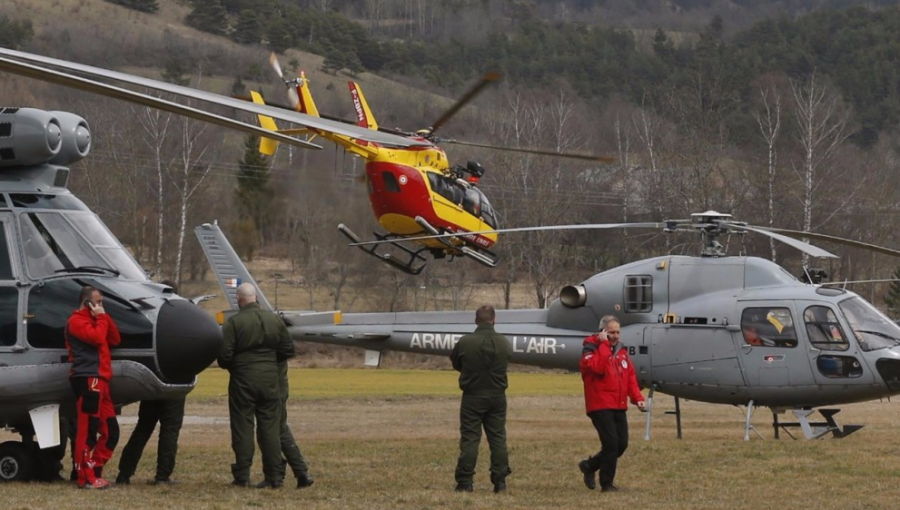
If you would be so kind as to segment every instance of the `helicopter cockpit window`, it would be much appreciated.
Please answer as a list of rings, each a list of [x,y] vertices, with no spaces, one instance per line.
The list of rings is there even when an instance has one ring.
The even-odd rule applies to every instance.
[[[14,287],[0,287],[0,346],[11,346],[17,343],[18,312],[17,312],[19,297],[18,289]]]
[[[774,307],[763,307],[761,308],[748,308],[743,311],[741,322],[742,332],[744,341],[746,345],[785,348],[795,348],[798,343],[793,321],[789,309]]]
[[[900,327],[888,318],[872,305],[857,296],[852,298],[839,302],[839,307],[845,316],[861,348],[865,351],[871,351],[879,349],[889,348],[900,345]]]
[[[0,223],[0,280],[11,280],[15,277],[13,275],[8,246],[3,223]]]
[[[56,210],[70,210],[85,211],[89,210],[81,201],[72,195],[64,194],[57,195],[31,194],[20,193],[18,194],[10,194],[10,199],[14,207],[19,208],[49,209]]]
[[[92,214],[75,213],[35,212],[20,215],[23,248],[27,270],[30,276],[37,278],[51,276],[64,272],[87,272],[105,274],[137,280],[146,280],[146,275],[126,252],[124,248],[111,236],[96,216]]]
[[[843,351],[849,349],[849,342],[844,334],[835,314],[833,310],[825,306],[809,306],[804,312],[804,320],[811,345],[816,348],[824,350],[836,350]]]

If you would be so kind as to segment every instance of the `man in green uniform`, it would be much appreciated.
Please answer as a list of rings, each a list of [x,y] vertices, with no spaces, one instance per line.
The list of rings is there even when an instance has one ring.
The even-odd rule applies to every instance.
[[[505,426],[507,406],[505,391],[508,385],[507,370],[511,351],[509,341],[494,330],[495,311],[492,306],[485,305],[477,309],[475,322],[477,327],[474,333],[463,336],[455,346],[450,357],[454,369],[460,372],[459,385],[463,392],[460,410],[460,453],[455,473],[456,492],[472,492],[474,477],[482,426],[486,434],[491,456],[491,479],[495,493],[505,492],[506,488],[505,478],[512,472],[509,465]]]
[[[289,465],[297,481],[297,488],[302,489],[310,486],[315,482],[309,474],[308,465],[294,438],[287,419],[287,402],[289,395],[289,385],[287,360],[279,362],[280,395],[282,406],[280,425],[280,437],[281,451],[285,459],[280,463],[280,479],[283,480],[285,473],[285,464]]]
[[[223,327],[224,345],[218,359],[219,366],[229,371],[229,415],[231,424],[232,448],[235,454],[235,462],[232,466],[233,486],[249,486],[250,472],[254,451],[254,419],[257,427],[257,439],[262,456],[264,479],[256,488],[280,488],[283,484],[283,476],[278,475],[281,469],[280,424],[282,409],[278,363],[295,355],[295,349],[283,320],[275,314],[261,309],[257,302],[256,289],[252,284],[244,283],[237,288],[237,299],[240,311],[226,321]]]

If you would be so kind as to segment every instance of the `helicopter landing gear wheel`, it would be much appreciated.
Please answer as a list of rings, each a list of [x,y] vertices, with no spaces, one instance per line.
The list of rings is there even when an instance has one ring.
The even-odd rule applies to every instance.
[[[27,446],[21,442],[15,441],[7,441],[0,444],[0,481],[4,482],[13,481],[26,481],[32,478],[35,465],[35,459],[33,454]]]

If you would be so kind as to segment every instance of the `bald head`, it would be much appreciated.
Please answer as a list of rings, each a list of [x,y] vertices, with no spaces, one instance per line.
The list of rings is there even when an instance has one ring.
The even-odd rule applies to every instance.
[[[244,283],[237,287],[236,294],[239,306],[243,306],[247,304],[252,303],[257,301],[257,293],[256,289],[254,285],[250,283]]]

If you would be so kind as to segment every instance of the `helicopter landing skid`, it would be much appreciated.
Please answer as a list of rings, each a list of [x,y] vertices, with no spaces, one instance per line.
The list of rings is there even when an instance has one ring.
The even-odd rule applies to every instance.
[[[426,250],[425,248],[415,251],[378,233],[375,233],[376,238],[380,241],[390,241],[390,244],[402,250],[409,255],[409,260],[405,263],[398,260],[388,253],[380,253],[376,250],[378,245],[364,246],[356,246],[366,253],[380,260],[405,273],[415,276],[420,274],[426,267],[426,260],[420,253]],[[343,223],[338,226],[339,231],[354,243],[361,243],[360,238]],[[417,260],[423,261],[420,265],[416,265]]]
[[[474,248],[464,245],[461,246],[452,244],[448,238],[437,238],[437,240],[443,244],[454,253],[460,253],[488,267],[493,268],[497,266],[498,260],[495,254],[480,248]],[[432,235],[438,235],[447,234],[447,232],[443,232],[434,227],[426,220],[420,216],[416,216],[415,221]],[[467,242],[464,238],[460,237],[463,242]]]
[[[797,439],[789,431],[788,427],[799,427],[802,431],[806,439],[817,439],[822,437],[830,432],[833,438],[838,439],[845,437],[863,428],[863,425],[845,425],[843,428],[838,425],[834,417],[841,410],[834,408],[823,409],[818,409],[818,411],[825,421],[821,422],[813,422],[809,421],[809,417],[817,410],[813,409],[792,409],[793,414],[797,418],[797,422],[779,422],[778,417],[778,413],[783,411],[779,411],[773,410],[773,426],[775,439],[780,439],[779,432],[781,429],[793,439]]]

